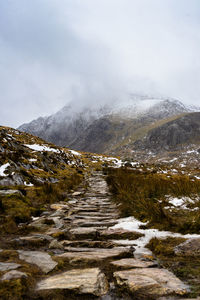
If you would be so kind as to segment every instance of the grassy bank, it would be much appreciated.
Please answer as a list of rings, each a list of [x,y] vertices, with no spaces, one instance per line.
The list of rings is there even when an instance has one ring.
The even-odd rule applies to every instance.
[[[138,170],[133,170],[129,168],[120,168],[118,169],[108,168],[104,170],[107,175],[107,182],[113,195],[113,200],[120,204],[121,215],[122,217],[133,216],[140,220],[145,222],[148,221],[148,227],[152,227],[164,230],[169,230],[184,233],[198,233],[200,229],[200,217],[199,213],[200,203],[199,199],[200,191],[200,181],[196,179],[191,179],[189,176],[181,174],[172,174],[170,175],[158,173],[154,170],[149,171],[145,168]],[[186,209],[178,208],[172,205],[169,200],[170,197],[174,197],[178,198],[185,197],[189,198]]]
[[[46,183],[32,187],[20,186],[15,187],[14,190],[17,190],[19,192],[14,194],[0,195],[0,233],[3,234],[9,233],[11,234],[16,233],[20,230],[18,224],[30,221],[31,216],[38,216],[47,208],[49,204],[60,201],[67,201],[67,193],[71,190],[77,187],[81,182],[83,178],[83,175],[78,173],[74,168],[74,171],[69,172],[62,180],[57,183]]]

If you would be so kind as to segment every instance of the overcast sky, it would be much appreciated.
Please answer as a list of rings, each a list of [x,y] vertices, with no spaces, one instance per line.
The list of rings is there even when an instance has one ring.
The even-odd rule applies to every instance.
[[[15,127],[34,118],[55,112],[70,101],[74,101],[77,105],[85,103],[104,103],[110,99],[121,98],[127,93],[140,93],[178,98],[186,103],[200,105],[200,0],[50,0],[1,0],[0,5],[0,124]]]

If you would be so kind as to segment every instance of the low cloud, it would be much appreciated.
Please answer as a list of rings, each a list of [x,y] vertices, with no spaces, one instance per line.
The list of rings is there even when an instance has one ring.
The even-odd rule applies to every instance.
[[[200,97],[200,86],[198,80],[200,76],[200,63],[199,59],[200,47],[200,27],[199,20],[200,4],[198,0],[168,0],[164,1],[156,0],[63,0],[57,1],[51,0],[17,1],[1,1],[0,6],[0,90],[1,107],[0,118],[2,125],[17,126],[34,118],[50,114],[56,111],[66,104],[72,101],[78,106],[88,104],[102,104],[122,98],[129,93],[137,93],[157,95],[177,98],[189,104],[198,104]]]

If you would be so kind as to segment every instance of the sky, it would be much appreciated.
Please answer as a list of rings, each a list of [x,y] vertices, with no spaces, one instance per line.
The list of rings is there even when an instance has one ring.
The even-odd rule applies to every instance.
[[[200,0],[61,0],[1,0],[0,8],[0,125],[16,127],[37,117],[52,114],[68,103],[72,102],[77,106],[102,104],[120,99],[121,102],[129,93],[133,93],[176,98],[187,104],[200,105]]]

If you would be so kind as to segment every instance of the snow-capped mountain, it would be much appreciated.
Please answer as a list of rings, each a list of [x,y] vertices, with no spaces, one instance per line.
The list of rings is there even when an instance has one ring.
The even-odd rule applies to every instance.
[[[72,147],[78,150],[96,152],[109,152],[116,153],[115,149],[117,149],[123,144],[133,142],[144,135],[149,127],[156,122],[196,110],[188,107],[178,100],[131,94],[120,101],[118,100],[103,106],[93,107],[87,105],[77,109],[76,105],[72,103],[64,107],[56,113],[48,117],[40,118],[29,123],[20,126],[19,130],[34,134],[58,145]]]

